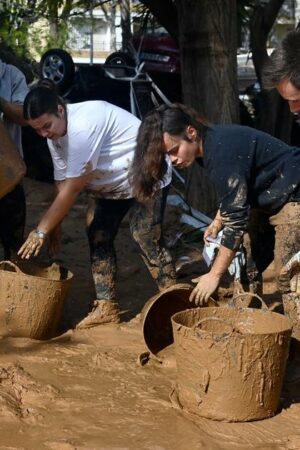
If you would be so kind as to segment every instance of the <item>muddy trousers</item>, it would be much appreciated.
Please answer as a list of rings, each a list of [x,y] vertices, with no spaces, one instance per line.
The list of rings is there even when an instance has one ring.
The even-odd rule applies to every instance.
[[[158,196],[154,199],[142,204],[133,199],[118,200],[98,199],[91,194],[87,217],[87,233],[89,244],[93,278],[95,285],[97,299],[116,301],[115,283],[117,263],[114,241],[121,222],[125,215],[129,211],[130,230],[133,237],[140,248],[142,257],[160,290],[176,283],[176,277],[174,265],[170,253],[164,246],[162,232],[162,221],[166,202],[167,187],[159,192]]]
[[[0,239],[3,249],[4,255],[4,259],[9,260],[15,252],[16,253],[22,244],[24,239],[24,232],[26,213],[26,206],[24,190],[22,185],[17,185],[13,190],[0,199]]]
[[[288,292],[290,288],[288,280],[283,281],[279,278],[281,270],[294,254],[300,250],[300,202],[289,202],[274,215],[267,214],[262,211],[256,210],[251,210],[249,221],[249,233],[244,236],[244,245],[246,252],[246,259],[247,263],[246,270],[246,278],[251,290],[260,294],[262,293],[262,273],[269,265],[274,260],[276,279],[278,290],[283,293]]]

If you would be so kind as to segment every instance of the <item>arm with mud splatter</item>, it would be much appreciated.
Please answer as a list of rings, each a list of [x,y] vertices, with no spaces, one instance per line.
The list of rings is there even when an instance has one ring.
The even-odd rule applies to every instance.
[[[205,245],[209,245],[208,237],[215,239],[217,238],[219,232],[222,230],[223,226],[221,214],[219,209],[215,217],[211,223],[206,229],[204,233],[204,239]]]
[[[50,231],[47,237],[47,250],[48,254],[52,257],[58,253],[60,249],[61,235],[62,235],[61,226],[62,221],[51,231]],[[64,181],[55,181],[55,196],[58,195],[59,191],[63,188],[63,185]]]
[[[190,295],[190,301],[197,305],[206,303],[210,297],[219,285],[223,275],[227,270],[234,257],[236,252],[240,245],[243,235],[247,228],[250,207],[247,200],[248,194],[247,181],[247,177],[242,173],[242,169],[238,170],[231,167],[230,170],[231,175],[227,177],[216,173],[215,179],[212,179],[217,190],[220,200],[220,208],[218,217],[222,218],[223,234],[220,249],[212,267],[209,273],[192,280],[198,283]]]
[[[33,230],[29,235],[27,239],[18,252],[18,255],[22,258],[28,259],[32,256],[37,256],[45,241],[45,237],[56,227],[57,227],[70,210],[78,195],[84,188],[87,182],[88,176],[81,176],[83,177],[72,178],[68,178],[60,184],[60,189],[55,199],[42,218],[36,230]],[[37,231],[44,233],[44,237],[38,234]]]
[[[213,180],[215,186],[220,200],[220,214],[222,219],[223,229],[223,233],[221,245],[231,250],[237,250],[241,244],[243,235],[247,229],[248,225],[250,206],[248,202],[248,180],[246,174],[244,174],[242,170],[231,168],[229,177],[224,176]]]

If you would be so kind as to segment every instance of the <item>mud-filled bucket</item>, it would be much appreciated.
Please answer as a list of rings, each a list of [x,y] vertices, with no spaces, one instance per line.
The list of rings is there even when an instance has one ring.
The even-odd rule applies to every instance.
[[[141,313],[142,330],[145,343],[151,354],[157,356],[158,353],[170,345],[174,342],[171,317],[176,313],[196,306],[188,300],[193,288],[193,286],[183,283],[170,286],[149,299],[144,306]],[[209,305],[216,305],[212,299],[209,299]]]
[[[9,261],[2,261],[0,264],[0,335],[5,336],[27,337],[35,339],[48,339],[57,335],[57,329],[61,316],[63,306],[68,293],[73,274],[71,272],[55,263],[50,266],[39,267],[29,263],[24,262],[17,265]]]
[[[0,198],[4,197],[7,193],[11,191],[21,180],[25,174],[26,170],[26,167],[19,152],[7,132],[1,120],[0,121]]]
[[[259,420],[273,416],[278,410],[291,334],[291,323],[284,315],[268,311],[267,306],[260,310],[251,308],[207,307],[183,311],[175,314],[172,318],[172,322],[175,345],[175,355],[177,368],[176,399],[180,407],[190,413],[215,420],[233,422]]]

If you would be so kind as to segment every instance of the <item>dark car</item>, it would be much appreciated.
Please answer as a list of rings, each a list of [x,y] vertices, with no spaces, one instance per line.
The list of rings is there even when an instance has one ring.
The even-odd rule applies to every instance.
[[[53,81],[60,95],[69,103],[73,103],[91,100],[103,100],[116,105],[132,113],[142,119],[146,113],[158,105],[170,101],[160,90],[148,74],[136,67],[109,63],[92,65],[80,64],[75,65],[69,53],[61,49],[51,49],[43,55],[40,65],[40,72],[41,78],[46,78]],[[28,168],[28,175],[34,178],[49,181],[53,180],[53,172],[51,159],[45,139],[37,135],[29,126],[23,129],[23,138],[24,158]]]
[[[113,52],[107,59],[104,64],[74,64],[71,54],[61,49],[50,49],[42,56],[40,64],[40,77],[51,79],[57,87],[59,93],[68,102],[72,103],[90,100],[104,100],[126,109],[141,118],[152,108],[162,103],[181,101],[182,96],[181,91],[180,63],[179,52],[174,41],[167,32],[157,31],[150,33],[135,33],[133,40],[133,44],[137,52]],[[23,132],[24,153],[30,175],[36,178],[52,180],[52,175],[51,163],[45,139],[39,137],[27,127]],[[240,98],[240,109],[242,123],[252,126],[252,114],[250,101]],[[245,61],[243,65],[243,75],[248,75],[248,65],[250,66],[252,78],[254,71],[252,61]],[[244,67],[247,66],[247,72]]]

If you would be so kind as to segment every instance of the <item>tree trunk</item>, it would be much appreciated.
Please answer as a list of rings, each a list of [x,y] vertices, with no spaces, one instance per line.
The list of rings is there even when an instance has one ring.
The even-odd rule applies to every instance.
[[[120,3],[121,19],[122,41],[122,50],[125,51],[129,48],[129,42],[130,44],[132,38],[131,27],[131,1],[129,0],[121,0]]]
[[[49,34],[54,42],[59,40],[59,32],[58,5],[58,1],[56,0],[51,2],[48,6],[49,10]]]
[[[291,138],[292,122],[293,118],[286,101],[281,98],[276,90],[268,91],[263,90],[259,95],[258,110],[256,117],[255,126],[284,141],[289,143]],[[261,81],[262,69],[268,57],[267,50],[267,39],[277,17],[284,0],[271,0],[266,4],[258,4],[255,8],[250,23],[250,42],[256,74],[259,81]]]
[[[237,75],[237,62],[236,57],[237,49],[236,4],[235,0],[177,0],[182,73],[182,86],[184,102],[197,110],[211,122],[220,123],[239,122]],[[218,209],[218,203],[215,190],[207,177],[204,169],[195,163],[187,172],[186,183],[186,197],[189,204],[199,210],[213,217]]]
[[[230,123],[239,121],[237,77],[237,64],[236,55],[237,51],[236,0],[177,0],[179,30],[182,70],[182,85],[184,102],[196,109],[212,122]]]
[[[114,3],[111,7],[111,9],[109,17],[109,21],[111,33],[110,42],[110,48],[115,51],[116,49],[116,30],[115,26],[116,14],[116,6]]]

